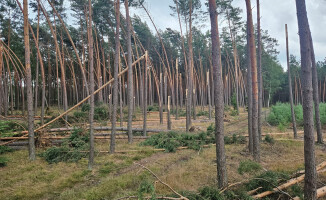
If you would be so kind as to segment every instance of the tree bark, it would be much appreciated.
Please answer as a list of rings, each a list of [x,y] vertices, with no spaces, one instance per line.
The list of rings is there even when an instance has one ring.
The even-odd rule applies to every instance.
[[[94,77],[94,63],[93,44],[92,23],[92,7],[91,0],[88,0],[88,7],[89,11],[88,16],[88,30],[89,60],[89,73],[90,81],[89,79],[90,85],[89,83],[90,88],[89,91],[91,95],[90,98],[90,109],[89,113],[90,139],[90,148],[89,157],[88,168],[91,169],[93,168],[94,160],[94,110],[94,86],[95,82]]]
[[[147,103],[148,83],[148,73],[147,69],[148,65],[148,53],[146,50],[145,55],[145,61],[144,78],[144,91],[143,95],[144,95],[142,99],[143,99],[143,103],[142,101],[143,107],[144,116],[143,121],[143,136],[147,136]]]
[[[310,29],[308,20],[307,16],[306,5],[305,0],[296,0],[296,4],[300,43],[301,65],[301,76],[303,108],[304,132],[304,150],[305,168],[305,172],[304,199],[316,199],[316,182],[317,176],[316,171],[314,143],[315,143],[314,136],[313,106],[313,94],[312,81],[311,62],[311,58]]]
[[[193,81],[193,56],[192,37],[192,0],[190,0],[189,3],[189,28],[188,47],[189,53],[188,57],[187,74],[187,88],[188,90],[186,100],[187,98],[186,111],[186,132],[188,132],[191,126],[191,112],[193,93],[192,85]]]
[[[287,63],[288,73],[289,91],[289,97],[291,108],[292,123],[293,127],[294,138],[296,139],[297,137],[296,118],[295,117],[293,101],[292,88],[291,73],[290,69],[289,54],[288,36],[288,33],[287,24],[285,24],[286,36],[286,45]]]
[[[129,14],[129,7],[128,0],[125,0],[124,3],[125,3],[126,15],[126,20],[127,32],[126,36],[127,44],[127,51],[128,71],[128,126],[128,142],[131,143],[132,143],[133,139],[132,141],[133,134],[132,136],[132,126],[133,106],[133,102],[134,98],[133,93],[133,71],[131,65],[132,65],[131,38],[131,20]]]
[[[252,85],[252,125],[253,147],[253,155],[254,159],[258,162],[260,162],[260,146],[259,142],[258,125],[258,88],[257,71],[256,48],[255,43],[253,26],[252,11],[251,4],[250,0],[246,0],[247,16],[248,27],[249,39],[250,57],[251,63]]]
[[[217,10],[216,4],[215,0],[209,0],[209,9],[211,25],[212,54],[213,73],[215,88],[214,96],[215,102],[215,124],[216,146],[217,170],[218,185],[220,189],[228,185],[227,174],[226,162],[224,142],[224,126],[223,122],[224,114],[223,88],[222,75],[222,69],[220,57],[220,45],[218,29]]]
[[[260,16],[260,5],[259,0],[257,0],[257,40],[258,42],[257,47],[258,45],[257,52],[257,67],[258,75],[257,73],[258,81],[258,130],[259,138],[260,142],[262,140],[261,135],[261,125],[262,121],[261,117],[262,109],[262,97],[263,89],[262,91],[263,86],[262,73],[261,58],[262,54],[261,45],[262,47],[261,40],[261,35]]]
[[[113,103],[112,118],[111,123],[112,129],[111,136],[110,149],[110,153],[114,153],[115,151],[115,145],[116,125],[116,120],[118,101],[118,83],[120,79],[118,80],[119,67],[120,55],[120,5],[120,0],[116,0],[115,3],[116,26],[115,35],[115,47],[114,66],[114,74],[113,79],[114,77],[113,86]]]
[[[30,54],[29,37],[28,16],[28,4],[27,0],[24,0],[23,3],[24,26],[24,34],[25,54],[25,62],[26,78],[27,96],[28,116],[28,128],[29,148],[29,159],[34,161],[36,157],[35,152],[34,130],[34,120],[33,101],[32,80],[31,68],[30,63]]]
[[[248,23],[247,25],[247,64],[247,82],[248,92],[247,96],[248,100],[248,127],[249,143],[248,148],[249,146],[249,151],[252,155],[253,153],[253,143],[252,124],[252,82],[251,65],[249,41],[249,36],[248,31],[249,33]]]
[[[317,143],[322,144],[323,142],[323,138],[321,126],[320,115],[319,106],[319,102],[318,83],[318,78],[317,73],[315,56],[313,43],[311,33],[310,34],[310,45],[311,51],[312,75],[313,94],[314,107],[315,111],[315,117],[317,133]]]

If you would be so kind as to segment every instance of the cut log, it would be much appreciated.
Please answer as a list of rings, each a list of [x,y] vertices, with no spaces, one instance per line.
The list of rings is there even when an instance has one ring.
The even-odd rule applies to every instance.
[[[271,191],[266,191],[262,193],[255,195],[254,198],[262,198],[269,195],[279,191],[287,188],[291,186],[304,180],[305,174],[304,174],[300,176],[289,180],[289,181],[281,185],[276,188],[275,188]],[[317,165],[316,169],[317,173],[320,173],[322,169],[326,167],[326,161],[325,161]]]
[[[325,196],[326,194],[326,186],[325,186],[323,187],[322,187],[318,189],[317,190],[317,198],[320,198]],[[296,197],[294,198],[292,199],[294,200],[300,200],[300,197]]]

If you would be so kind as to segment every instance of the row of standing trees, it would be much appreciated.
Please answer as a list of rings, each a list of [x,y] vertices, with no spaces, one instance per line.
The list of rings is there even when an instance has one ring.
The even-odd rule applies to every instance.
[[[160,122],[163,123],[163,102],[169,112],[168,103],[171,97],[173,107],[178,114],[178,106],[182,106],[185,101],[186,109],[186,131],[190,129],[192,117],[196,119],[196,105],[208,106],[211,118],[211,106],[215,105],[216,150],[219,187],[227,187],[227,175],[224,143],[223,116],[225,103],[230,104],[233,95],[235,102],[235,110],[239,111],[239,107],[248,104],[248,116],[249,150],[256,161],[260,161],[261,119],[264,91],[262,67],[264,52],[270,60],[270,57],[262,42],[260,22],[260,6],[257,0],[257,46],[255,39],[255,34],[250,0],[246,0],[247,18],[245,33],[247,43],[242,50],[246,55],[247,68],[240,69],[242,62],[239,53],[241,40],[236,33],[241,24],[238,18],[239,11],[231,6],[231,1],[219,1],[209,0],[208,4],[211,23],[211,42],[203,38],[204,46],[197,45],[199,61],[194,60],[194,55],[193,22],[194,16],[199,15],[200,1],[195,0],[183,1],[175,1],[175,5],[170,8],[177,14],[180,25],[180,36],[173,31],[161,32],[156,29],[158,45],[150,45],[155,41],[146,25],[138,21],[139,29],[135,31],[129,12],[129,5],[142,6],[154,25],[149,13],[142,3],[125,0],[126,18],[120,14],[120,1],[116,0],[110,9],[114,8],[115,22],[107,15],[102,16],[111,28],[106,31],[98,21],[102,13],[100,1],[94,4],[89,0],[85,2],[74,1],[74,8],[80,20],[82,31],[85,24],[87,40],[80,35],[81,42],[76,41],[78,34],[72,37],[62,17],[62,4],[58,6],[48,0],[54,14],[52,22],[43,4],[38,0],[35,7],[37,11],[36,38],[34,33],[35,27],[29,22],[28,1],[24,0],[23,7],[17,2],[24,15],[24,24],[23,28],[25,52],[25,67],[20,62],[20,55],[12,50],[10,43],[1,42],[0,51],[1,92],[5,94],[1,99],[0,106],[7,114],[8,108],[7,101],[10,97],[13,111],[13,102],[24,101],[26,88],[28,118],[29,156],[31,160],[35,160],[34,127],[34,112],[37,108],[38,92],[38,70],[41,69],[42,88],[41,101],[41,120],[44,124],[45,104],[51,104],[50,90],[54,85],[57,90],[56,99],[64,110],[65,121],[69,120],[66,114],[80,104],[68,109],[68,95],[70,104],[74,104],[80,99],[88,100],[90,107],[89,117],[90,127],[90,143],[89,168],[92,169],[94,158],[94,100],[113,104],[111,112],[112,133],[110,151],[114,154],[118,102],[120,105],[120,119],[122,119],[122,108],[126,103],[128,107],[128,139],[132,143],[132,117],[136,103],[142,107],[144,115],[144,134],[146,134],[147,99],[151,105],[157,101],[160,109]],[[319,96],[317,71],[311,35],[304,0],[296,0],[301,51],[301,82],[305,137],[305,198],[314,199],[316,195],[314,145],[313,99],[315,108],[318,142],[323,143],[318,110]],[[222,51],[218,26],[218,5],[221,12],[225,14],[228,21],[229,37],[221,34],[224,43]],[[173,57],[173,51],[178,50],[171,42],[176,36],[181,38],[178,57]],[[52,71],[50,48],[54,48],[56,78],[52,77]],[[36,54],[36,80],[33,81],[31,52]],[[43,13],[45,25],[40,35],[40,13]],[[46,85],[44,59],[48,63],[48,81]],[[182,34],[182,17],[186,26],[186,40]],[[67,66],[70,72],[71,84],[67,84]],[[98,15],[94,20],[92,12],[93,6]],[[121,46],[120,28],[125,37]],[[114,36],[114,45],[110,45],[110,34]],[[60,31],[57,30],[56,17],[60,23]],[[34,41],[34,46],[30,45],[30,34]],[[48,123],[35,130],[36,132],[45,127]],[[112,68],[110,55],[114,55]],[[289,71],[288,82],[291,83],[290,69]],[[128,70],[127,76],[120,74]],[[12,86],[16,82],[15,94]],[[123,69],[121,59],[125,59]],[[231,46],[227,48],[229,38]],[[144,49],[153,49],[149,53]],[[293,102],[291,94],[290,99],[292,107]],[[43,44],[38,43],[41,37]],[[149,37],[141,38],[142,34]],[[54,44],[49,42],[52,37]],[[223,63],[228,67],[222,68]],[[6,85],[9,79],[11,84]],[[93,26],[93,22],[99,23]],[[290,95],[292,91],[290,83]],[[3,70],[5,64],[7,69]],[[139,61],[144,58],[144,62]]]

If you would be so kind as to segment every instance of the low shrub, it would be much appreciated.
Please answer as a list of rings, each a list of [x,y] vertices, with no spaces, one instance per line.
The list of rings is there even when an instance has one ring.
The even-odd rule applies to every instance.
[[[171,131],[167,133],[163,132],[152,136],[141,143],[140,145],[149,146],[153,146],[156,148],[163,148],[168,152],[174,152],[176,151],[178,147],[187,147],[191,149],[198,150],[200,149],[202,145],[209,144],[211,144],[215,142],[215,135],[211,133],[205,132],[203,132],[199,134],[194,134],[182,133],[180,134],[176,132]]]
[[[100,107],[95,107],[94,112],[94,119],[97,120],[103,120],[108,119],[108,108],[107,106],[103,104],[103,105],[98,106]]]
[[[4,121],[0,120],[0,137],[3,137],[8,136],[5,134],[11,134],[12,132],[21,131],[24,129],[26,130],[27,128],[27,124],[25,123],[18,123],[14,121]],[[7,135],[9,136],[11,136],[11,135]]]
[[[266,135],[264,140],[266,143],[273,144],[275,143],[275,141],[273,137],[269,135]]]
[[[5,157],[0,157],[0,168],[7,166],[8,159]]]
[[[88,146],[89,138],[88,136],[84,134],[82,129],[74,129],[71,134],[69,138],[65,140],[63,144],[59,147],[51,147],[47,149],[47,150],[40,154],[40,157],[43,157],[48,163],[69,162],[76,162],[82,158],[86,157],[87,153],[82,151],[88,150]]]
[[[233,134],[232,137],[228,136],[225,136],[224,139],[224,143],[227,144],[244,144],[246,143],[246,139],[245,137],[241,135]]]
[[[88,112],[90,109],[90,104],[86,103],[84,104],[83,104],[81,108],[82,112]]]
[[[79,120],[82,119],[86,119],[88,117],[88,113],[81,111],[75,111],[73,114],[75,118]]]
[[[147,109],[149,112],[154,111],[159,111],[159,106],[157,105],[149,105],[147,108]]]
[[[5,153],[8,152],[12,152],[13,150],[13,149],[7,146],[0,146],[0,155]]]
[[[244,160],[246,161],[241,161],[238,169],[238,173],[242,175],[242,174],[247,173],[257,172],[262,169],[261,165],[258,163],[251,160]]]
[[[209,117],[209,112],[207,111],[200,110],[197,114],[197,116],[204,116]]]

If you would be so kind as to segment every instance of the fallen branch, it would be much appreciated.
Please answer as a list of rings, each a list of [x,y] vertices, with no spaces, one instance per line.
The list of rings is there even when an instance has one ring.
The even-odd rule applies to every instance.
[[[177,192],[170,186],[166,183],[161,180],[157,175],[148,168],[145,166],[141,164],[135,162],[135,164],[139,165],[140,166],[148,171],[161,183],[167,187],[174,193],[180,197],[178,198],[177,199],[180,200],[189,200],[189,199],[183,196]],[[176,200],[176,198],[174,198],[175,200]]]
[[[320,198],[326,196],[326,186],[322,187],[318,189],[317,190],[317,198]],[[295,200],[300,200],[300,197],[294,197],[296,198],[292,198]]]

